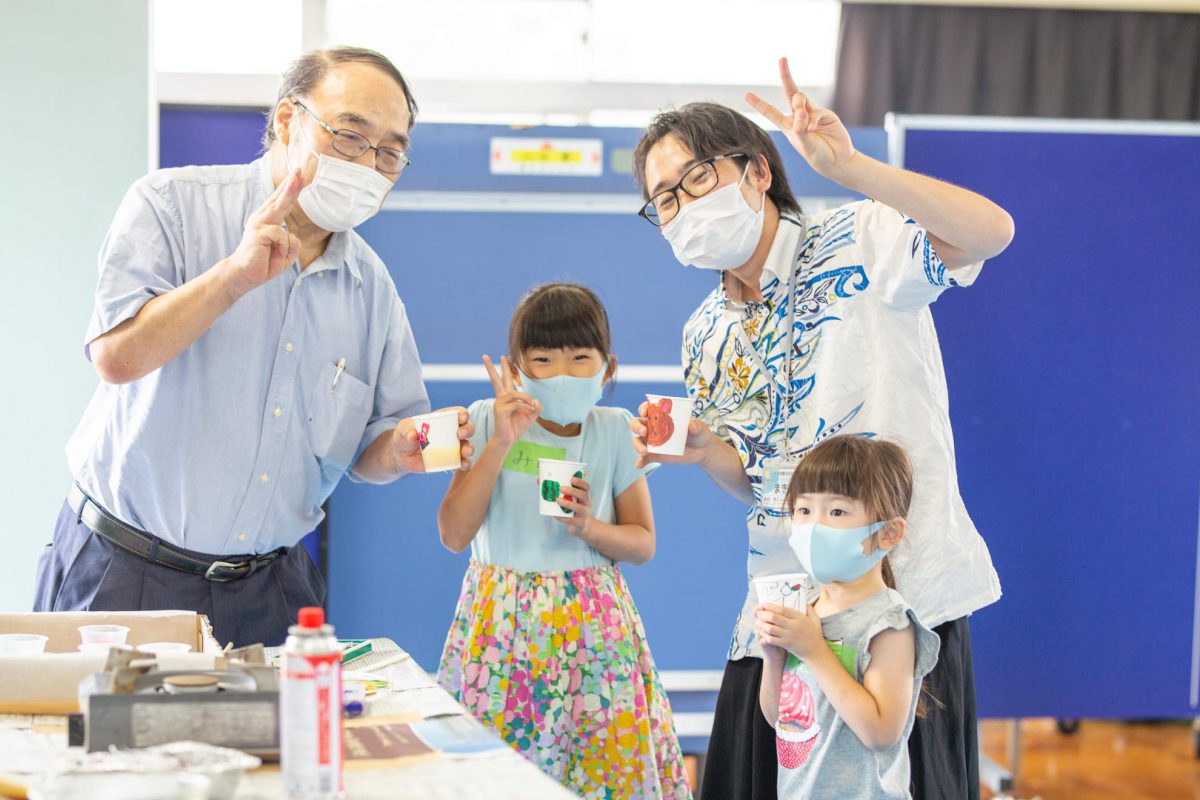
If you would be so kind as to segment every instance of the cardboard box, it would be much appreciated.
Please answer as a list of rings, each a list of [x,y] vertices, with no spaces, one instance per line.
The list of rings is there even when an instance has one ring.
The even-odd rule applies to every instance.
[[[213,637],[210,624],[205,616],[188,611],[140,611],[136,612],[76,612],[0,613],[0,633],[35,633],[49,637],[45,653],[38,655],[18,655],[0,654],[0,713],[17,714],[64,714],[78,712],[78,686],[83,677],[103,669],[107,655],[78,652],[80,637],[78,626],[95,624],[113,624],[130,627],[127,644],[137,645],[155,642],[181,642],[193,646],[192,659],[207,661],[209,667],[221,648]]]

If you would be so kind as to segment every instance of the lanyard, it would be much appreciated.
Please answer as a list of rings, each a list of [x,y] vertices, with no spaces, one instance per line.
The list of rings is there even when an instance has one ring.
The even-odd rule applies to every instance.
[[[799,282],[796,278],[796,265],[805,241],[803,230],[788,266],[787,291],[787,342],[783,370],[784,375],[782,425],[784,436],[784,452],[787,459],[792,460],[791,438],[788,432],[793,393],[792,363],[795,341],[795,319],[796,293]],[[741,320],[737,324],[737,334],[747,348],[751,359],[766,379],[768,384],[769,399],[773,399],[772,394],[780,389],[776,373],[772,373],[745,330]]]

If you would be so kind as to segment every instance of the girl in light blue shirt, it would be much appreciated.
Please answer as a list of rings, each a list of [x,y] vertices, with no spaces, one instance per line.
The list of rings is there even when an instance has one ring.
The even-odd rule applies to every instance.
[[[550,284],[535,288],[520,301],[510,325],[509,356],[502,358],[499,370],[484,356],[496,397],[470,405],[477,454],[471,470],[454,475],[438,514],[441,542],[457,553],[470,546],[472,557],[439,668],[439,682],[475,715],[542,770],[585,798],[691,798],[670,709],[649,649],[641,620],[616,562],[645,563],[654,553],[654,524],[645,470],[636,467],[627,410],[596,405],[616,370],[606,312],[593,291],[576,284]],[[543,516],[539,510],[538,459],[581,461],[587,468],[556,500],[569,517]]]

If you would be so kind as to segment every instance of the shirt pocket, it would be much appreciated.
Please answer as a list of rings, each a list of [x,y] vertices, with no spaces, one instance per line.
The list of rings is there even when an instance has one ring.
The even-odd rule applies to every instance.
[[[308,407],[308,426],[310,441],[314,454],[324,467],[342,470],[348,468],[364,433],[372,407],[372,393],[369,386],[345,370],[338,375],[337,365],[325,361],[318,372],[316,381],[311,391]]]

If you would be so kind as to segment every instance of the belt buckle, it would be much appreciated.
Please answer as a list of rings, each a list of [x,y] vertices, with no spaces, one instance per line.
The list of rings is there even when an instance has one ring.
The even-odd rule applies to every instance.
[[[220,569],[231,570],[229,571],[241,570],[251,566],[249,562],[235,563],[220,561],[213,561],[204,574],[204,578],[213,582],[229,582],[243,576],[235,575],[227,577],[219,577],[214,575],[214,571]]]

